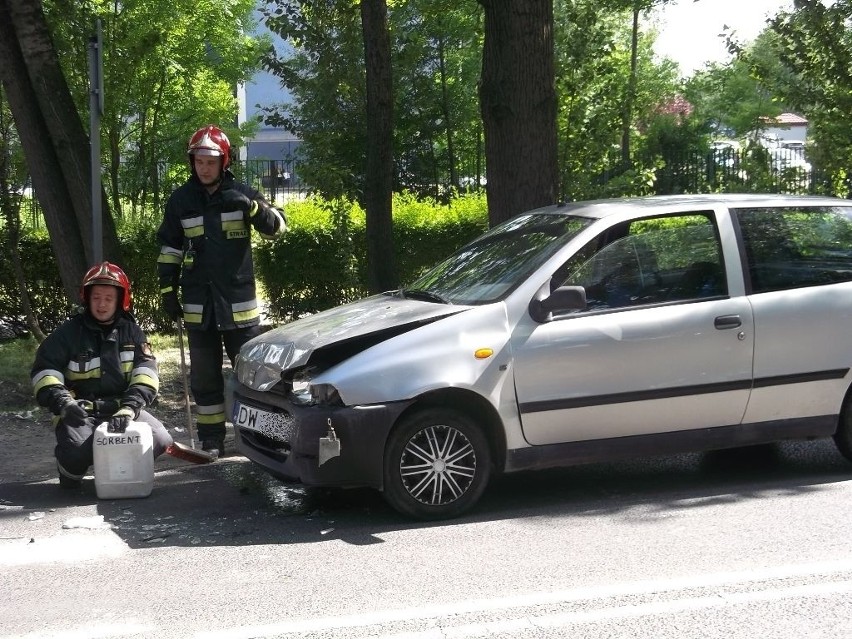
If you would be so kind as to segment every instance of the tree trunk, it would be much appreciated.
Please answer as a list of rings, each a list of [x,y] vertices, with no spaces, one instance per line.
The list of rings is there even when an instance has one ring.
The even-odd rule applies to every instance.
[[[557,202],[558,192],[556,101],[554,69],[553,12],[552,0],[478,0],[484,9],[484,46],[479,97],[484,128],[487,181],[486,191],[489,210],[489,223],[493,226],[523,211]]]
[[[82,244],[82,269],[62,273],[62,277],[70,277],[78,283],[94,258],[92,234],[93,225],[91,199],[90,145],[89,140],[63,75],[42,8],[39,0],[0,0],[8,11],[14,36],[10,44],[17,47],[26,70],[24,78],[28,79],[34,99],[27,108],[39,111],[46,133],[45,140],[52,146],[64,186],[64,190],[77,224],[79,239],[73,246],[64,246],[63,250],[78,250]],[[102,188],[102,246],[105,259],[120,262],[120,249],[108,202]],[[40,153],[32,155],[24,144],[29,167],[42,161]],[[55,248],[57,243],[64,243],[63,238],[56,238],[51,230],[51,241]]]
[[[367,134],[365,195],[368,283],[370,291],[374,293],[395,288],[397,284],[393,239],[392,202],[393,158],[393,107],[390,39],[387,20],[387,0],[360,0],[366,71],[366,108]]]
[[[448,80],[446,70],[445,49],[443,36],[437,41],[437,48],[439,67],[441,94],[441,111],[443,116],[447,150],[447,161],[449,168],[449,183],[454,187],[459,188],[459,179],[457,161],[455,155],[454,132],[455,122],[450,110],[450,100],[448,92]]]
[[[633,110],[633,104],[635,100],[637,79],[638,41],[639,17],[640,10],[638,4],[633,7],[633,17],[631,41],[631,53],[630,74],[628,80],[627,95],[623,105],[622,118],[622,133],[621,142],[622,170],[628,170],[632,163],[630,138]]]
[[[25,154],[36,194],[42,207],[59,269],[59,274],[69,301],[76,301],[80,279],[85,272],[87,264],[81,235],[62,173],[60,162],[50,141],[50,135],[41,113],[35,106],[37,102],[10,17],[7,0],[0,0],[0,73],[8,101]]]

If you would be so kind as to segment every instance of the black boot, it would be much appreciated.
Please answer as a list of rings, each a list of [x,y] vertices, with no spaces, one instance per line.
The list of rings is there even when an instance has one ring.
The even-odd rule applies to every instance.
[[[218,457],[223,457],[225,453],[224,437],[220,439],[216,438],[210,439],[202,439],[202,450]]]
[[[57,463],[57,468],[59,480],[59,484],[60,488],[69,490],[74,489],[78,489],[81,487],[82,483],[81,479],[71,477],[63,472]]]

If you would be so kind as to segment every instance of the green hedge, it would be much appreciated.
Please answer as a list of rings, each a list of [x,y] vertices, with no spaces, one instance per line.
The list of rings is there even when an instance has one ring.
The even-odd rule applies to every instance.
[[[285,206],[290,230],[272,242],[259,242],[255,248],[256,271],[268,304],[269,320],[274,323],[286,322],[367,295],[365,212],[356,204],[345,201],[326,202],[315,198]],[[469,196],[453,200],[452,205],[443,205],[430,201],[419,201],[409,195],[395,195],[393,203],[395,257],[399,283],[410,283],[426,269],[487,229],[487,214],[484,196]]]
[[[346,201],[328,201],[311,198],[286,204],[289,232],[271,241],[255,239],[254,255],[261,296],[268,302],[268,314],[264,321],[277,324],[360,298],[367,294],[365,226],[365,214],[357,204]],[[417,200],[413,196],[395,195],[393,201],[394,235],[397,270],[401,284],[410,283],[426,269],[487,229],[486,196],[474,194],[457,198],[449,205]],[[135,313],[142,326],[151,331],[171,331],[172,325],[160,308],[156,264],[160,248],[156,240],[157,219],[121,221],[118,225],[124,260],[121,265],[132,281]],[[34,307],[44,330],[51,331],[69,315],[73,307],[66,304],[56,262],[47,235],[26,232],[20,244],[27,280]],[[0,261],[0,322],[18,324],[23,313],[10,260]],[[7,242],[0,228],[0,241]]]
[[[146,330],[158,332],[172,332],[173,324],[160,308],[159,283],[156,264],[160,249],[156,239],[156,232],[160,221],[151,219],[131,222],[125,221],[118,225],[119,240],[122,248],[123,261],[120,265],[132,281],[133,309],[136,318]]]
[[[43,331],[51,332],[78,309],[78,299],[72,300],[71,304],[66,299],[50,240],[46,232],[23,231],[19,245],[30,301]],[[156,224],[143,222],[133,226],[127,225],[118,233],[125,261],[120,265],[131,279],[135,314],[148,330],[163,330],[169,327],[169,321],[159,308],[159,289],[156,271],[156,260],[160,250],[155,238]],[[26,330],[23,319],[24,311],[16,283],[11,259],[0,260],[0,323],[19,333]],[[0,246],[8,247],[8,239],[4,230],[0,230]]]
[[[30,233],[23,233],[18,245],[31,305],[44,331],[51,331],[65,320],[73,308],[72,304],[67,303],[50,242],[46,233]],[[7,228],[0,228],[0,245],[7,257],[0,261],[0,322],[4,326],[3,337],[9,337],[9,330],[19,334],[26,331],[23,307],[13,268],[13,262],[8,252],[9,241]]]

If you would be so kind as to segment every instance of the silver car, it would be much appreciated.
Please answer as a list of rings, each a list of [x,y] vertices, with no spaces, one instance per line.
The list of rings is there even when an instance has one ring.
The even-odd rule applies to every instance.
[[[406,287],[322,312],[279,327],[245,344],[238,359],[232,409],[238,451],[279,479],[314,486],[371,486],[381,491],[393,508],[418,519],[456,517],[476,504],[493,474],[638,456],[735,447],[787,439],[833,437],[843,455],[852,460],[852,405],[849,399],[852,359],[852,200],[776,195],[702,195],[606,200],[557,205],[520,214],[468,244]]]

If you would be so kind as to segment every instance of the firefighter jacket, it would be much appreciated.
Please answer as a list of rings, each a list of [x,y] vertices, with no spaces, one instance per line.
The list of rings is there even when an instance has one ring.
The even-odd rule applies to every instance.
[[[286,230],[286,221],[282,213],[265,201],[259,192],[236,181],[230,172],[226,171],[218,189],[211,194],[195,176],[174,191],[167,202],[164,217],[157,234],[161,249],[157,264],[161,290],[164,294],[181,287],[184,320],[188,328],[228,330],[257,325],[260,321],[256,292],[251,244],[251,226],[267,239]],[[229,189],[237,190],[254,202],[250,212],[237,211],[224,203],[222,194]]]
[[[158,366],[144,333],[129,314],[119,311],[111,327],[102,327],[87,312],[71,317],[45,339],[37,350],[31,376],[36,398],[39,404],[58,414],[70,399],[97,401],[96,407],[109,406],[109,409],[90,411],[100,414],[110,414],[122,407],[131,408],[137,417],[141,409],[151,404],[158,392],[159,385]]]

